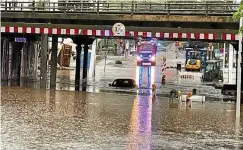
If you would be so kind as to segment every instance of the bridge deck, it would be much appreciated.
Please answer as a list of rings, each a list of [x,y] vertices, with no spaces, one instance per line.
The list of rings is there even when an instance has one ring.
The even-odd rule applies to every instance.
[[[224,41],[228,40],[233,41],[238,41],[238,35],[234,34],[237,32],[234,30],[221,30],[213,29],[215,30],[203,29],[193,29],[189,28],[185,29],[179,28],[181,29],[175,28],[154,28],[148,27],[150,28],[142,27],[126,27],[126,32],[125,37],[131,38],[136,37],[152,37],[161,39],[166,40],[193,40]],[[14,22],[4,23],[4,21],[1,25],[1,32],[4,33],[32,34],[47,34],[51,35],[70,36],[85,35],[89,36],[106,37],[114,37],[114,36],[111,30],[111,26],[94,26],[72,25],[48,24],[44,24],[22,23],[12,23]]]
[[[227,3],[223,2],[219,3],[173,3],[172,2],[168,3],[136,2],[98,2],[66,2],[68,3],[60,2],[43,2],[45,3],[37,2],[14,2],[6,0],[2,5],[1,10],[2,14],[2,18],[28,18],[63,19],[78,19],[113,20],[122,20],[126,21],[130,20],[135,21],[177,21],[204,22],[233,22],[232,15],[236,10],[238,6],[237,4]]]

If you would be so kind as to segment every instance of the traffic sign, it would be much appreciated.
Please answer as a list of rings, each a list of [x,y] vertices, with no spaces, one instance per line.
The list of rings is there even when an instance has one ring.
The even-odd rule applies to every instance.
[[[115,23],[112,28],[113,35],[116,36],[125,36],[125,26],[121,23]]]
[[[26,42],[26,38],[22,37],[15,37],[15,42],[19,42],[24,43]]]
[[[220,53],[224,53],[224,48],[221,48],[219,49]]]

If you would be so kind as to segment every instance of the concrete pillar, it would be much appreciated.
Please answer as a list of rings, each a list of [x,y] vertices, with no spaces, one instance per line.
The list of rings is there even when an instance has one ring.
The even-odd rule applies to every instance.
[[[52,39],[52,45],[51,60],[51,66],[50,81],[50,88],[55,88],[56,86],[56,80],[57,64],[57,54],[58,42],[58,38],[57,36],[53,36]]]
[[[96,58],[96,50],[98,45],[97,45],[101,39],[98,39],[94,40],[94,41],[92,45],[91,57],[89,70],[89,74],[88,78],[95,78],[95,72]]]
[[[11,79],[16,80],[17,80],[17,85],[21,84],[20,83],[21,66],[21,51],[23,47],[23,43],[12,42],[12,69],[11,67],[12,72]]]
[[[223,60],[223,81],[224,83],[228,83],[228,68],[226,63],[226,59],[228,59],[228,55],[227,57],[226,52],[229,53],[227,52],[226,43],[224,43],[224,47]],[[228,60],[227,61],[228,63]]]
[[[86,36],[81,36],[73,39],[74,43],[77,44],[76,51],[76,64],[75,81],[75,91],[79,91],[80,89],[80,70],[81,64],[80,66],[81,58],[81,49],[82,51],[81,45],[84,45],[84,51],[83,70],[83,74],[82,79],[85,79],[87,82],[87,73],[88,57],[88,45],[92,44],[94,40],[95,39],[89,38]],[[86,84],[82,86],[82,91],[86,91],[86,88],[87,84],[85,83]]]
[[[76,62],[75,77],[75,91],[79,91],[80,89],[80,66],[81,68],[80,64],[81,60],[80,61],[81,55],[81,39],[79,38],[75,38],[74,41],[75,44],[77,44],[76,51]]]
[[[36,55],[37,51],[35,48],[34,43],[30,37],[28,43],[26,43],[23,49],[22,55],[23,59],[21,60],[25,61],[23,63],[24,65],[23,70],[24,68],[23,73],[23,77],[25,77],[27,79],[36,79],[37,69],[36,71],[37,66],[37,62],[36,58],[37,59]]]
[[[7,80],[8,78],[9,68],[8,64],[9,66],[9,43],[8,39],[1,39],[1,43],[2,41],[1,46],[1,80]]]
[[[28,61],[28,57],[29,43],[27,42],[23,44],[23,49],[21,51],[21,78],[26,78],[27,76],[27,66],[29,62]]]
[[[232,84],[233,82],[233,72],[232,74],[233,68],[233,60],[234,50],[232,45],[228,43],[227,44],[229,48],[229,55],[228,53],[229,58],[229,62],[228,65],[229,63],[228,71],[229,77],[228,75],[229,81],[229,83]]]
[[[29,62],[28,68],[29,66],[28,72],[29,70],[28,74],[28,78],[31,79],[35,79],[37,78],[37,74],[38,58],[37,43],[36,43],[33,41],[30,42],[29,53],[31,54],[27,55],[30,57],[28,58],[30,63]]]
[[[87,42],[84,46],[84,50],[83,65],[83,76],[82,77],[84,86],[83,84],[82,89],[82,91],[86,91],[87,85],[87,73],[88,59],[88,52],[89,46],[88,48],[88,44]]]
[[[13,56],[12,58],[13,52],[12,44],[13,45],[12,43],[14,42],[10,42],[8,43],[9,49],[9,60],[8,69],[9,67],[8,71],[9,69],[8,75],[8,79],[11,79],[12,73],[12,62]]]
[[[46,87],[47,71],[47,57],[48,41],[48,35],[44,34],[46,35],[42,35],[41,40],[41,54],[40,69],[40,88],[45,89]]]

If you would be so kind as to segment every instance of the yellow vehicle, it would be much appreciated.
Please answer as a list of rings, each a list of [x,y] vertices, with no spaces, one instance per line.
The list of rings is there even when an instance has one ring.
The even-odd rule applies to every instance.
[[[191,71],[195,70],[196,71],[200,71],[201,69],[201,52],[199,51],[190,51],[189,54],[189,58],[187,59],[185,68],[187,72],[188,71],[191,70]]]

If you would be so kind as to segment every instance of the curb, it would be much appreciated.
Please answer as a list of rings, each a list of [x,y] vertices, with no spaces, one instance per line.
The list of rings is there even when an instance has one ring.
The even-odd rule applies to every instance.
[[[170,66],[166,67],[166,69],[176,69],[178,68],[173,66]],[[181,69],[185,69],[185,67],[181,67]]]
[[[217,97],[215,96],[216,97],[203,95],[201,96],[205,96],[205,101],[210,101],[208,102],[213,101],[220,101],[227,102],[229,101],[234,102],[235,100],[235,98],[226,98],[228,97],[224,98]],[[137,95],[137,93],[136,92],[128,91],[117,91],[113,90],[115,91],[112,90],[100,89],[100,93],[107,93],[105,92],[110,93],[115,93],[126,94],[133,95]],[[156,96],[161,97],[165,97],[169,98],[170,97],[170,93],[157,93]]]

